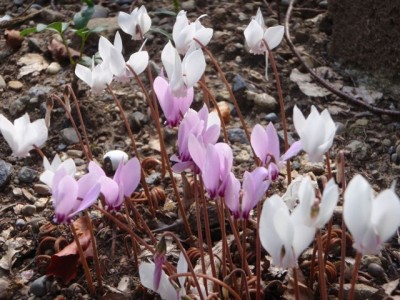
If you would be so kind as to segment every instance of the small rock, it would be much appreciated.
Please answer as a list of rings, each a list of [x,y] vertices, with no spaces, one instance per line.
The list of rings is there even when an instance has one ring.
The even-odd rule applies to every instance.
[[[67,151],[67,155],[72,158],[82,158],[83,154],[83,151],[79,150],[71,149]]]
[[[254,102],[259,108],[264,109],[268,111],[273,111],[278,107],[278,103],[275,98],[270,95],[266,93],[261,93],[263,94],[257,94],[254,99]]]
[[[353,140],[346,146],[346,150],[347,149],[352,153],[350,154],[359,160],[363,160],[367,157],[368,151],[367,145],[359,141],[355,140]]]
[[[385,279],[386,275],[384,268],[379,264],[375,263],[370,263],[368,266],[368,273],[374,277],[378,279]]]
[[[247,87],[247,85],[243,78],[238,73],[233,80],[232,88],[233,92],[237,92],[241,90],[245,90]]]
[[[60,64],[56,62],[53,62],[47,67],[46,72],[48,74],[53,75],[58,73],[61,69],[61,68]]]
[[[46,284],[47,278],[45,274],[44,276],[40,277],[33,281],[30,285],[30,292],[36,296],[40,297],[45,296],[47,292]]]
[[[325,172],[325,167],[323,164],[315,163],[305,163],[304,168],[304,172],[306,173],[311,172],[316,175],[319,176],[324,174]]]
[[[0,75],[0,89],[4,89],[6,87],[6,83],[3,77]]]
[[[64,142],[68,145],[75,144],[79,143],[79,139],[75,130],[71,127],[63,129],[60,131],[60,135]]]
[[[135,133],[139,132],[143,125],[147,123],[148,121],[148,117],[142,113],[138,111],[136,111],[134,112],[128,116],[129,122],[132,129]]]
[[[3,160],[0,160],[0,188],[3,188],[9,181],[11,177],[13,170],[13,169],[12,165],[8,163]]]
[[[104,18],[108,17],[109,11],[109,9],[101,5],[95,5],[94,8],[94,12],[91,18]],[[87,8],[86,6],[82,9],[86,9]]]
[[[39,198],[36,202],[35,200],[34,206],[35,206],[37,211],[39,211],[43,210],[46,206],[48,202],[48,198]]]
[[[196,4],[194,0],[191,0],[183,2],[181,4],[181,9],[184,10],[190,11],[195,9],[196,8]]]
[[[12,80],[14,81],[9,81],[8,84],[8,88],[15,91],[19,91],[23,88],[23,84],[19,81],[18,81]]]
[[[30,168],[23,166],[18,173],[18,179],[21,181],[19,182],[28,183],[32,183],[36,177],[37,175],[37,171]]]
[[[30,88],[28,92],[29,97],[32,98],[37,98],[42,99],[47,95],[49,94],[52,89],[53,88],[49,86],[37,85],[35,86]]]
[[[9,109],[11,116],[15,116],[19,114],[24,111],[30,99],[26,96],[23,96],[10,103]],[[28,101],[28,102],[25,102],[26,98]]]
[[[228,130],[227,128],[227,133],[229,141],[233,143],[246,144],[248,144],[248,141],[245,133],[243,129],[239,128],[229,128]]]
[[[396,148],[396,153],[399,158],[400,156],[400,143]]]
[[[25,216],[31,216],[35,214],[36,212],[36,207],[35,205],[27,204],[29,205],[24,205],[21,210],[21,214]]]
[[[155,172],[146,177],[146,183],[149,185],[154,185],[154,184],[156,185],[160,183],[161,177],[161,173],[157,172]]]
[[[16,220],[16,226],[22,228],[20,227],[24,227],[26,224],[25,220],[20,218]]]
[[[238,163],[242,163],[249,162],[251,158],[249,152],[243,149],[243,151],[242,149],[236,157],[235,155],[235,158]]]
[[[17,197],[21,197],[23,194],[22,189],[20,188],[14,188],[13,191],[12,190],[14,196]]]
[[[318,6],[323,9],[329,8],[328,7],[328,1],[324,0],[325,1],[321,1]]]
[[[388,149],[388,154],[391,155],[395,153],[396,152],[396,148],[394,146],[390,146]]]
[[[33,187],[34,192],[38,195],[41,196],[47,196],[51,194],[50,192],[50,188],[45,184],[35,184]]]
[[[276,113],[272,113],[274,112],[267,114],[265,117],[265,119],[266,121],[275,123],[278,119],[278,115],[277,117]]]
[[[400,162],[399,156],[395,153],[394,152],[391,156],[391,161],[396,164],[399,164]]]
[[[391,140],[386,138],[386,140],[385,138],[382,142],[383,145],[389,147],[391,144]]]

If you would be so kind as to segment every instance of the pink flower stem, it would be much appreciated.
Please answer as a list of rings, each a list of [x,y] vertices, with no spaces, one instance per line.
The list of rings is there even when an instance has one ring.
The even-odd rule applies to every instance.
[[[295,300],[300,300],[300,296],[299,285],[298,280],[297,269],[295,266],[292,270],[293,274],[294,286],[295,296]]]
[[[93,297],[95,294],[95,288],[93,284],[92,278],[90,272],[86,258],[85,258],[83,250],[79,240],[79,238],[75,229],[74,225],[71,222],[70,227],[70,228],[73,234],[80,258],[84,271],[86,279],[87,280],[90,292],[90,293]]]
[[[61,105],[64,109],[75,131],[79,140],[82,150],[85,154],[87,160],[90,161],[91,156],[90,155],[87,148],[83,142],[81,135],[75,122],[70,111],[61,98],[54,94],[53,94],[50,96],[61,104]]]
[[[81,112],[80,107],[75,94],[70,84],[69,85],[68,83],[67,88],[70,92],[70,94],[72,97],[74,101],[76,110],[79,118],[79,121],[81,125],[83,135],[85,139],[87,149],[88,157],[89,155],[89,160],[93,160],[92,151],[91,153],[90,145],[84,122],[82,116]]]
[[[324,251],[322,243],[321,231],[320,228],[317,232],[317,236],[318,254],[319,275],[319,280],[320,296],[322,300],[326,300],[327,298],[327,291],[325,275],[325,261],[323,257],[323,251]]]
[[[355,260],[353,273],[352,276],[351,285],[348,298],[349,300],[353,300],[354,297],[355,287],[358,277],[358,272],[361,260],[362,254],[358,252],[357,252]]]
[[[263,43],[265,46],[267,50],[267,54],[269,58],[274,75],[275,79],[275,82],[278,94],[282,124],[283,131],[284,135],[284,142],[285,152],[289,149],[288,136],[286,120],[285,109],[283,97],[283,93],[278,71],[275,59],[267,44],[263,38]],[[287,168],[288,184],[292,183],[291,182],[291,167],[290,162],[288,159],[286,163]]]
[[[125,114],[121,104],[120,102],[115,95],[113,91],[109,85],[107,85],[107,88],[114,100],[114,101],[118,108],[122,119],[124,123],[129,136],[131,141],[131,144],[133,148],[135,155],[139,160],[139,156],[140,157],[137,149],[135,139],[131,130],[129,122]],[[147,183],[145,179],[145,173],[142,167],[141,168],[141,184],[144,190],[144,192],[146,196],[149,200],[150,206],[150,211],[153,216],[155,216],[155,211],[151,198],[149,190]],[[137,222],[137,220],[134,221]]]
[[[143,83],[131,67],[127,65],[128,68],[135,77],[143,92],[146,100],[151,110],[153,115],[156,122],[156,127],[159,137],[161,154],[164,159],[167,170],[170,177],[174,192],[175,197],[177,200],[179,212],[181,213],[183,222],[185,229],[186,233],[191,237],[193,235],[187,218],[185,209],[176,184],[175,178],[174,178],[169,159],[167,154],[161,127],[159,122],[159,118],[155,112],[155,107],[157,107],[157,103],[153,105],[149,95]]]
[[[100,266],[96,239],[93,230],[93,225],[89,214],[87,210],[85,210],[85,215],[87,220],[88,228],[90,233],[92,246],[93,250],[93,258],[95,266],[96,275],[98,286],[100,293],[104,292],[103,291],[102,281],[101,272]]]
[[[33,146],[36,151],[42,159],[46,156],[44,154],[41,150],[41,149],[34,144]]]
[[[257,216],[256,245],[256,299],[261,299],[261,244],[259,232],[260,232],[260,218],[262,209],[261,206],[261,201],[259,201],[257,205]]]
[[[225,143],[229,144],[228,136],[227,135],[226,126],[224,120],[217,102],[215,98],[212,94],[210,90],[208,88],[203,82],[199,82],[199,84],[206,95],[207,93],[209,97],[206,99],[211,99],[221,121],[222,129],[224,137]],[[209,104],[208,102],[208,106],[206,102],[206,104],[209,108]]]

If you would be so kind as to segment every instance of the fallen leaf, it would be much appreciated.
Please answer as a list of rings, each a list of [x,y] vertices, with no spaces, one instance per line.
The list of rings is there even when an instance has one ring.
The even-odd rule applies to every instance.
[[[38,76],[41,71],[46,69],[48,66],[48,64],[44,58],[44,57],[39,54],[35,53],[28,53],[20,58],[17,63],[18,65],[22,65],[22,66],[19,72],[18,79],[22,78],[24,76],[31,74],[31,76]]]
[[[8,271],[11,270],[13,264],[16,260],[16,258],[14,258],[14,256],[18,251],[14,249],[10,248],[8,248],[7,252],[2,257],[0,260],[0,267],[3,269]]]
[[[296,83],[301,91],[303,93],[307,96],[312,97],[324,97],[330,94],[331,94],[328,90],[312,82],[311,75],[309,74],[302,73],[296,68],[294,68],[291,73],[290,75],[290,79],[291,81]]]
[[[365,86],[354,87],[348,86],[343,86],[342,91],[351,95],[355,97],[355,98],[359,98],[369,104],[375,104],[377,100],[381,99],[383,97],[383,93],[367,89]]]
[[[76,277],[77,272],[80,261],[80,259],[77,246],[74,239],[74,241],[59,252],[51,256],[51,261],[46,271],[46,275],[53,275],[61,279],[64,284],[68,284],[70,281]],[[93,252],[90,233],[87,226],[87,222],[85,216],[76,220],[73,225],[76,229],[77,233],[79,237],[79,241],[84,252],[85,259],[93,257]]]

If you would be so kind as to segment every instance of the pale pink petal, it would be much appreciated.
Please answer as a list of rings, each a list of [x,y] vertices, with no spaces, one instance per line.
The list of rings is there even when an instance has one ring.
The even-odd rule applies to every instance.
[[[267,149],[266,145],[268,141],[268,137],[266,132],[263,127],[259,124],[256,124],[252,131],[250,141],[251,141],[251,145],[255,153],[260,160],[261,160],[262,164],[265,164],[267,156]]]

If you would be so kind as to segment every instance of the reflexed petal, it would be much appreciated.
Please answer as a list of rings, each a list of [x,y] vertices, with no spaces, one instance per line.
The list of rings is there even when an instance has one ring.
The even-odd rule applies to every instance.
[[[339,189],[332,177],[329,181],[325,187],[324,190],[320,206],[319,214],[316,221],[315,222],[315,226],[318,228],[322,228],[330,219],[331,218],[338,201],[339,197]]]
[[[54,197],[54,195],[58,195],[59,183],[61,182],[62,178],[66,176],[67,174],[66,170],[62,168],[63,169],[58,170],[54,175],[52,184],[53,186],[52,190],[53,200],[53,205],[57,207],[59,199],[56,197]]]
[[[310,178],[306,175],[301,182],[298,192],[298,195],[300,203],[295,210],[300,210],[301,212],[299,214],[301,218],[301,222],[309,226],[311,226],[313,222],[312,209],[315,199],[315,191]]]
[[[374,226],[376,226],[376,230],[380,238],[382,243],[388,240],[396,231],[396,230],[400,225],[400,201],[398,196],[390,189],[385,189],[387,190],[382,191],[373,202],[372,207],[372,216],[371,221]]]
[[[88,68],[87,67],[80,64],[77,64],[75,70],[75,72],[76,76],[86,83],[87,85],[91,86],[92,84],[92,71]]]
[[[206,153],[207,149],[205,145],[200,142],[193,134],[190,134],[188,140],[188,147],[190,155],[193,161],[197,166],[202,173],[203,173],[206,160]]]
[[[302,222],[303,216],[301,216],[301,210],[295,209],[292,214],[291,217],[295,232],[292,246],[293,246],[296,261],[301,254],[310,244],[313,240],[315,235],[316,230],[314,227],[310,227],[306,225]]]
[[[149,58],[148,52],[146,51],[138,51],[140,52],[133,53],[130,57],[127,63],[133,70],[136,74],[137,75],[141,74],[146,68],[148,64]]]
[[[294,156],[298,154],[302,149],[302,146],[301,141],[297,141],[293,143],[286,152],[281,158],[280,160],[282,161],[286,161],[290,159]]]
[[[138,23],[140,27],[142,35],[146,34],[149,30],[151,26],[151,19],[148,14],[146,8],[142,5],[139,10],[139,14]],[[137,39],[141,39],[140,34],[137,38]]]
[[[60,180],[57,185],[56,194],[53,190],[53,203],[56,215],[71,216],[69,215],[75,211],[73,210],[77,207],[78,186],[77,182],[69,175],[65,175]]]
[[[296,267],[296,259],[293,254],[292,248],[292,244],[294,240],[295,230],[294,226],[291,222],[289,212],[287,208],[282,208],[277,210],[273,216],[272,225],[275,228],[278,238],[282,244],[282,247],[280,252],[279,257],[273,257],[272,265],[273,264],[279,267],[285,268]]]
[[[97,182],[96,184],[91,187],[85,195],[79,206],[78,206],[76,210],[71,217],[84,210],[88,208],[96,202],[99,195],[100,191],[101,188],[100,183]]]
[[[110,71],[116,76],[120,76],[125,72],[126,68],[126,64],[123,56],[121,52],[114,47],[113,46],[110,50],[110,56],[109,63]]]
[[[217,196],[220,183],[220,158],[214,146],[215,145],[208,144],[206,152],[206,158],[204,166],[204,172],[202,172],[202,177],[205,187],[209,194],[210,198],[214,198]]]
[[[275,26],[267,28],[267,29],[264,34],[264,39],[267,43],[268,44],[268,48],[271,50],[278,46],[281,42],[283,38],[284,32],[284,26],[280,25],[276,26]]]
[[[111,207],[115,207],[119,196],[119,187],[117,183],[109,177],[103,176],[99,178],[99,182],[101,187],[100,189],[100,193],[103,194],[106,204],[107,205]]]
[[[250,24],[248,25],[244,31],[244,35],[248,46],[249,46],[251,52],[258,53],[259,53],[259,51],[260,43],[263,37],[263,29],[255,20],[251,20]]]
[[[4,138],[5,139],[12,150],[14,153],[14,149],[19,145],[16,142],[16,133],[14,129],[14,126],[4,115],[0,114],[0,129]]]
[[[32,147],[32,145],[36,145],[38,147],[42,146],[46,141],[48,137],[48,129],[45,123],[45,119],[39,119],[30,124],[28,132],[29,133],[25,132],[24,135],[27,135],[32,134],[31,144],[30,147]]]
[[[120,27],[124,32],[133,36],[135,34],[137,21],[134,18],[133,19],[131,15],[124,12],[119,12],[117,20],[118,20],[118,24]],[[131,13],[134,14],[134,11]]]
[[[199,81],[205,70],[206,65],[204,55],[201,49],[198,49],[186,55],[184,59],[183,60],[182,66],[183,70],[182,70],[184,77],[184,81],[186,85],[186,87],[191,87],[193,86]]]
[[[53,181],[54,177],[54,172],[49,170],[45,170],[40,176],[39,180],[51,188],[52,186]]]
[[[91,160],[88,166],[89,173],[93,175],[91,176],[94,176],[94,174],[99,178],[106,175],[104,171],[96,162],[92,161]]]
[[[142,262],[139,267],[139,271],[140,281],[143,286],[150,290],[155,291],[154,287],[154,283],[153,280],[154,276],[155,264],[154,263],[150,263]]]
[[[265,129],[267,136],[267,145],[263,146],[267,148],[268,153],[271,154],[275,158],[275,162],[279,162],[280,157],[280,153],[279,138],[275,128],[273,124],[270,122],[267,126],[266,131]]]
[[[194,38],[200,42],[203,46],[207,46],[211,39],[213,34],[213,29],[211,28],[204,28],[204,27],[199,30],[196,31]]]
[[[125,196],[127,197],[131,196],[131,195],[137,187],[140,181],[141,177],[141,168],[139,160],[135,157],[132,157],[122,168],[120,178],[118,182],[124,183],[123,184],[123,191]]]
[[[349,183],[344,195],[343,216],[347,227],[353,236],[356,242],[361,240],[365,233],[366,228],[369,226],[372,212],[372,191],[371,187],[367,181],[360,175],[355,175]]]
[[[173,76],[175,65],[175,61],[177,57],[176,49],[175,49],[172,44],[170,40],[164,47],[162,51],[161,58],[164,68],[167,74],[168,79],[171,81]],[[179,54],[178,57],[179,59]]]
[[[188,264],[185,257],[182,252],[180,252],[179,261],[178,259],[177,268],[177,274],[184,273],[186,273],[188,270]],[[182,276],[178,278],[180,285],[180,287],[184,287],[184,284],[186,280],[186,277],[182,277]]]
[[[240,186],[241,186],[239,181],[234,175],[231,171],[228,179],[225,190],[224,197],[226,206],[230,209],[235,218],[239,218],[240,216],[240,204],[239,200]]]
[[[253,148],[255,153],[264,165],[265,164],[267,156],[267,149],[266,145],[268,142],[268,137],[266,132],[263,127],[259,124],[257,124],[253,129],[250,140],[251,140],[251,145]]]
[[[160,76],[158,76],[154,81],[153,87],[160,105],[164,113],[167,120],[171,121],[175,121],[179,112],[176,107],[172,95],[169,90],[169,84],[167,80]]]
[[[302,137],[303,130],[304,126],[305,128],[306,120],[304,116],[297,106],[295,105],[293,109],[293,122],[296,130],[299,136]]]

